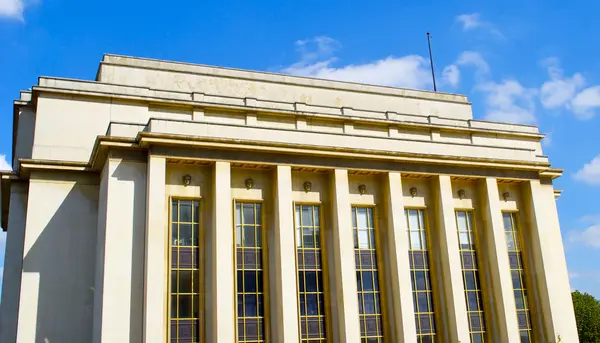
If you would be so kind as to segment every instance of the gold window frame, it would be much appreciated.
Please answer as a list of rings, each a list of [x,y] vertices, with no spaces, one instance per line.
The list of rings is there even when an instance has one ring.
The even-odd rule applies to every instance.
[[[198,339],[201,343],[205,338],[205,319],[206,315],[205,306],[205,274],[206,270],[205,261],[205,249],[206,245],[205,232],[202,232],[204,224],[204,202],[202,197],[196,196],[183,196],[169,195],[167,198],[167,217],[167,223],[166,262],[167,260],[166,294],[164,318],[167,326],[166,331],[166,340],[171,342],[171,307],[172,303],[171,298],[171,288],[172,254],[172,237],[173,215],[172,211],[173,207],[173,201],[198,201],[199,205],[198,210],[199,214],[198,225],[198,247],[199,252],[198,257],[198,281],[199,279],[198,307],[203,316],[199,318]]]
[[[487,272],[485,265],[487,261],[481,252],[481,247],[485,248],[482,242],[478,228],[477,221],[478,221],[477,212],[474,208],[464,208],[454,208],[454,214],[458,243],[459,255],[461,263],[461,275],[463,283],[463,293],[465,297],[465,304],[467,311],[467,318],[469,325],[469,333],[471,341],[472,339],[472,334],[469,315],[468,304],[468,300],[466,296],[466,282],[464,272],[462,252],[463,250],[460,241],[460,230],[458,220],[458,212],[462,212],[471,213],[471,228],[474,245],[474,251],[476,256],[478,287],[477,287],[480,292],[481,296],[480,300],[482,308],[480,311],[476,311],[482,313],[483,325],[485,329],[483,332],[483,343],[486,343],[490,341],[490,329],[494,323],[493,322],[493,318],[491,318],[494,314],[487,311],[489,305],[486,282],[484,278]],[[477,331],[473,333],[481,333],[481,331]]]
[[[381,310],[382,331],[383,342],[388,342],[389,340],[391,329],[388,318],[389,307],[387,294],[389,294],[386,285],[386,269],[387,265],[383,263],[383,245],[384,243],[379,224],[379,211],[377,205],[373,204],[355,203],[350,203],[350,221],[351,225],[350,229],[354,238],[354,227],[352,224],[353,208],[365,208],[373,210],[372,220],[373,224],[373,229],[375,236],[375,247],[377,266],[379,289],[379,298]],[[354,272],[359,271],[358,267],[355,262]],[[353,247],[353,254],[357,248]],[[359,321],[360,319],[360,310],[359,312]],[[353,260],[356,257],[352,256]],[[378,337],[370,337],[373,338],[380,338]],[[358,298],[358,291],[356,295]]]
[[[412,210],[423,211],[424,216],[423,230],[426,235],[426,240],[428,256],[429,274],[431,289],[433,306],[434,310],[433,315],[435,328],[435,332],[432,336],[433,342],[440,342],[443,338],[443,332],[439,330],[444,330],[443,325],[439,325],[443,323],[440,312],[439,306],[442,305],[439,290],[436,289],[439,281],[436,265],[437,265],[438,257],[436,253],[439,249],[435,248],[432,244],[434,243],[433,234],[431,230],[429,208],[425,206],[408,206],[404,208],[405,217],[407,211]],[[408,232],[408,224],[409,218],[406,216],[407,228]],[[409,241],[408,249],[409,253],[411,249]],[[409,262],[409,270],[411,270],[410,265],[410,259]],[[415,290],[411,289],[411,293]]]
[[[325,228],[327,224],[325,219],[324,210],[325,206],[323,203],[315,202],[293,202],[292,206],[293,214],[294,246],[295,250],[294,254],[296,271],[296,278],[297,280],[298,266],[297,241],[296,230],[296,214],[295,210],[296,206],[315,206],[319,207],[319,220],[321,259],[321,268],[323,280],[324,294],[324,315],[326,335],[324,342],[331,342],[333,334],[332,330],[331,309],[330,282],[328,263],[329,256],[327,252],[327,240],[325,232]],[[300,311],[299,288],[298,279],[296,285],[297,311],[299,318],[298,322],[299,336],[300,342],[302,339],[301,334]]]
[[[233,293],[233,304],[235,304],[234,319],[235,342],[239,342],[238,327],[237,302],[237,287],[238,283],[237,276],[237,257],[236,226],[236,204],[260,204],[261,208],[260,212],[262,223],[262,227],[261,238],[262,246],[263,284],[264,337],[263,342],[271,342],[270,294],[269,260],[268,245],[268,221],[265,216],[265,204],[264,200],[240,199],[233,199],[232,212],[233,254],[233,278],[234,282]]]

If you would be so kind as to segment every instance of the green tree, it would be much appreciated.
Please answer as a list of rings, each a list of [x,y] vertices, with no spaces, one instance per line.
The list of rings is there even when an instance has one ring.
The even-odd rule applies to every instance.
[[[580,343],[600,343],[600,302],[591,295],[587,293],[583,293],[576,291],[571,294],[572,296],[580,341]]]

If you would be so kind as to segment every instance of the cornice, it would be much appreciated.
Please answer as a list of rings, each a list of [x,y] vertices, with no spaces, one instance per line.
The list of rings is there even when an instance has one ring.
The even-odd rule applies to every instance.
[[[544,162],[531,162],[493,159],[443,156],[423,154],[415,154],[399,153],[335,147],[317,147],[313,145],[255,142],[224,139],[220,139],[144,132],[139,132],[137,139],[141,148],[148,148],[152,145],[183,146],[191,146],[207,148],[212,147],[216,148],[240,150],[273,152],[295,154],[351,158],[387,160],[399,162],[469,166],[478,167],[488,167],[510,169],[543,171],[549,168],[551,164]]]
[[[470,127],[471,123],[484,123],[501,125],[505,124],[470,119],[466,120],[435,116],[422,116],[392,112],[380,112],[364,111],[367,112],[378,113],[383,116],[395,116],[412,117],[416,121],[410,121],[390,119],[382,119],[353,115],[334,114],[307,110],[308,106],[302,104],[302,110],[288,110],[281,108],[273,108],[230,104],[195,100],[192,93],[179,93],[179,98],[170,98],[156,95],[172,94],[178,92],[156,92],[145,88],[129,86],[115,86],[121,88],[129,87],[141,91],[145,95],[125,94],[84,90],[67,89],[41,86],[33,86],[34,94],[45,92],[49,93],[64,94],[127,100],[127,101],[144,102],[150,105],[161,105],[181,107],[190,109],[201,108],[205,110],[224,111],[231,111],[241,113],[254,112],[259,114],[280,115],[287,115],[309,119],[319,119],[378,125],[384,125],[410,129],[425,130],[437,129],[445,132],[476,133],[487,135],[499,135],[509,137],[536,139],[540,140],[546,136],[544,134],[494,129],[476,128]],[[464,122],[465,126],[446,125],[439,123],[430,123],[434,121],[449,121]],[[359,113],[363,110],[351,109],[353,113]],[[514,126],[533,127],[528,125],[516,125],[510,124]],[[298,103],[288,105],[298,108]],[[209,94],[203,94],[202,98],[206,98]],[[338,108],[342,114],[343,108]],[[209,96],[214,99],[218,96]],[[309,106],[311,107],[318,108],[318,106]],[[77,80],[66,80],[78,82]]]
[[[255,71],[224,67],[154,59],[110,54],[105,54],[99,66],[98,76],[101,74],[102,66],[115,66],[136,69],[156,70],[166,72],[180,73],[211,76],[215,77],[246,80],[298,86],[305,87],[337,90],[349,92],[366,93],[390,96],[396,96],[434,101],[450,102],[462,104],[469,104],[465,95],[449,93],[428,91],[377,85],[372,85],[353,82],[331,80],[260,71]]]

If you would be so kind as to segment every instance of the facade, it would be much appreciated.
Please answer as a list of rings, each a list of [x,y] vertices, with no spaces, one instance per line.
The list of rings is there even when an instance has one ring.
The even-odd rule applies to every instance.
[[[14,103],[13,170],[1,173],[2,225],[8,233],[0,316],[0,342],[353,342],[578,342],[567,271],[555,199],[561,193],[553,188],[553,179],[562,175],[543,154],[538,127],[474,120],[466,96],[322,80],[111,55],[102,59],[95,82],[44,77]]]

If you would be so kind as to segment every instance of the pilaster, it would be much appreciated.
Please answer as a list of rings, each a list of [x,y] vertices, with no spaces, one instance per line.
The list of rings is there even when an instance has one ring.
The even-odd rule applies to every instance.
[[[389,275],[391,283],[391,288],[388,293],[391,295],[393,305],[394,317],[394,321],[391,326],[395,331],[396,341],[400,341],[408,343],[412,342],[416,342],[416,331],[409,260],[408,251],[408,243],[406,237],[406,220],[404,209],[402,190],[402,183],[400,173],[396,172],[390,172],[387,176],[385,184],[386,202],[387,230],[385,234],[385,240],[389,254]]]
[[[541,340],[545,342],[558,342],[559,335],[562,342],[579,342],[572,301],[568,274],[554,194],[554,190],[550,180],[532,180],[524,185],[523,192],[526,211],[526,229],[531,246],[531,253],[533,261],[534,273],[530,279],[534,281],[539,299],[539,305],[536,312],[542,317],[543,329]],[[533,297],[530,296],[528,300],[532,304]]]
[[[167,264],[168,258],[166,249],[168,244],[166,222],[167,224],[166,184],[166,158],[149,155],[147,167],[146,216],[144,295],[144,325],[143,338],[145,343],[156,342],[164,342],[167,328],[166,315],[167,292],[166,284],[168,268]]]
[[[344,169],[334,169],[331,180],[332,194],[333,219],[332,226],[332,241],[333,245],[332,254],[335,267],[332,271],[332,292],[336,301],[332,305],[332,312],[336,312],[338,324],[333,326],[337,331],[338,342],[351,343],[360,343],[360,326],[357,287],[354,257],[354,245],[351,221],[351,207],[349,194],[348,171]]]
[[[469,326],[466,307],[463,282],[461,260],[458,243],[457,228],[453,203],[452,188],[450,177],[446,175],[440,175],[434,181],[434,189],[436,200],[436,213],[438,221],[438,225],[440,242],[440,254],[443,284],[443,290],[447,317],[446,321],[447,325],[446,329],[449,336],[450,342],[470,342]]]
[[[274,334],[273,341],[295,343],[299,341],[298,317],[298,303],[296,291],[297,281],[297,276],[295,268],[290,267],[295,265],[295,246],[292,189],[292,178],[291,167],[281,165],[276,167],[275,216],[274,237],[272,250],[275,268],[272,272],[271,279],[275,286],[272,293],[272,301],[274,313],[271,315]]]
[[[484,230],[480,230],[485,236],[484,242],[488,245],[485,247],[486,259],[489,261],[488,266],[491,277],[491,297],[493,302],[496,330],[499,335],[498,339],[502,342],[520,342],[516,312],[515,302],[510,271],[507,245],[505,236],[497,180],[494,178],[487,178],[481,181],[481,189],[483,204]]]
[[[235,320],[236,316],[234,300],[234,234],[232,217],[233,213],[233,204],[231,196],[231,173],[230,162],[216,161],[214,167],[213,174],[212,197],[213,207],[211,232],[208,236],[212,254],[207,258],[210,265],[207,280],[206,313],[212,314],[206,318],[207,341],[214,342],[236,342],[235,331]]]

